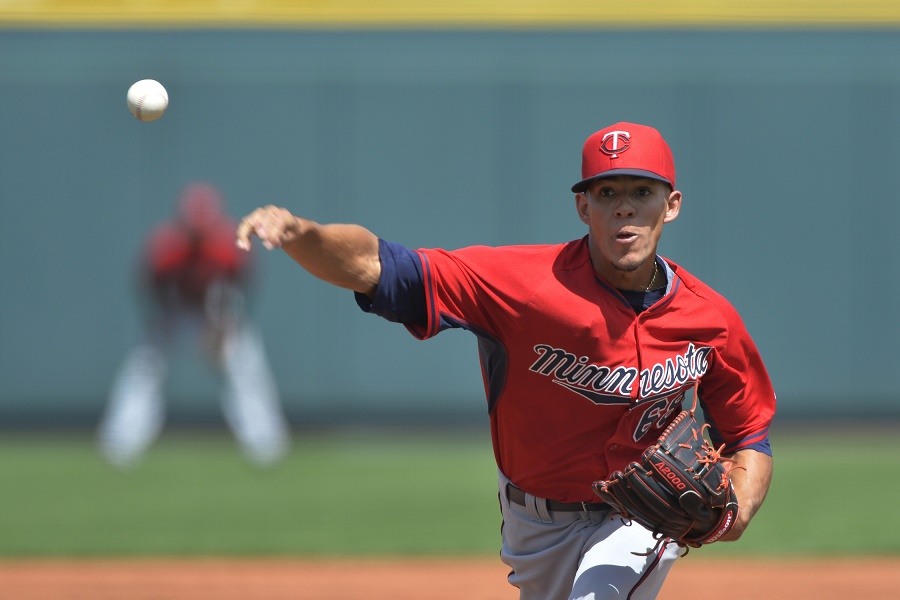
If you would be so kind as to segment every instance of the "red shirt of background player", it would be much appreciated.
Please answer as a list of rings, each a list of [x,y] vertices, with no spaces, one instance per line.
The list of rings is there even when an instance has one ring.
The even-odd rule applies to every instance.
[[[249,266],[248,255],[236,249],[233,241],[235,224],[224,212],[221,195],[213,186],[202,183],[188,185],[179,201],[177,218],[159,225],[150,235],[145,250],[142,274],[145,284],[151,295],[164,310],[202,311],[207,301],[207,294],[215,283],[244,284]]]

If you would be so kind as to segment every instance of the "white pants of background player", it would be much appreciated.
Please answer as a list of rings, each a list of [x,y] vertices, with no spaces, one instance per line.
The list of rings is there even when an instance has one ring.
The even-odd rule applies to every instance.
[[[224,384],[222,392],[222,406],[226,422],[234,433],[248,459],[259,465],[269,465],[283,457],[289,447],[289,428],[281,410],[277,387],[268,363],[261,337],[251,324],[245,323],[224,339],[222,347],[221,368]],[[165,418],[164,386],[168,369],[167,345],[150,341],[135,348],[127,355],[114,381],[108,405],[99,427],[98,441],[101,452],[108,461],[117,466],[126,467],[136,462],[161,432]]]
[[[527,494],[526,507],[510,501],[506,494],[508,480],[501,472],[499,479],[500,499],[503,518],[501,559],[512,569],[508,581],[520,589],[520,600],[648,600],[656,598],[671,567],[684,550],[673,544],[662,545],[654,552],[650,551],[658,544],[650,532],[636,523],[626,524],[620,516],[606,511],[547,511],[545,500]],[[647,557],[633,554],[650,552]]]

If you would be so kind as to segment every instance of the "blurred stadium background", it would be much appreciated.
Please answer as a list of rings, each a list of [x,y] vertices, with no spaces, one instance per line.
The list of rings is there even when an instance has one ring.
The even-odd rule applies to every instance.
[[[578,178],[581,142],[591,131],[619,119],[657,125],[672,142],[686,202],[684,214],[664,235],[662,251],[715,285],[741,310],[768,363],[780,400],[780,420],[843,417],[895,418],[900,412],[900,321],[890,300],[900,288],[896,274],[900,209],[893,174],[900,161],[900,10],[894,2],[678,3],[649,2],[637,10],[603,2],[468,3],[358,2],[83,2],[6,0],[0,4],[0,314],[0,424],[90,426],[98,416],[120,358],[138,333],[130,268],[147,227],[168,215],[181,185],[199,178],[219,185],[235,215],[272,201],[319,220],[359,222],[386,238],[415,247],[562,241],[583,235],[567,188]],[[378,419],[482,421],[485,413],[474,337],[450,332],[423,346],[399,328],[357,311],[352,295],[322,285],[276,254],[265,256],[255,307],[293,423]],[[218,419],[206,373],[186,366],[173,383],[173,420]],[[163,120],[139,123],[125,109],[125,90],[139,78],[155,78],[167,86],[172,103]]]
[[[182,185],[201,178],[219,186],[235,216],[272,202],[319,221],[362,223],[383,237],[415,247],[567,241],[584,234],[568,189],[579,176],[581,143],[589,133],[621,119],[657,126],[673,145],[685,210],[663,237],[662,252],[712,284],[739,308],[765,359],[779,395],[779,432],[853,421],[862,426],[892,424],[900,418],[900,321],[891,299],[898,294],[900,205],[894,173],[900,161],[900,8],[890,1],[682,2],[313,2],[237,1],[152,2],[0,0],[0,436],[18,441],[23,431],[93,431],[117,366],[139,334],[131,268],[146,229],[169,214]],[[475,338],[450,331],[423,345],[400,328],[359,312],[351,295],[313,280],[282,254],[261,255],[262,272],[254,306],[291,422],[300,431],[351,425],[487,427]],[[179,364],[169,387],[171,423],[221,427],[215,381],[192,359]],[[168,113],[158,122],[140,124],[124,107],[127,86],[141,78],[157,78],[171,95]],[[22,549],[35,540],[22,530]]]

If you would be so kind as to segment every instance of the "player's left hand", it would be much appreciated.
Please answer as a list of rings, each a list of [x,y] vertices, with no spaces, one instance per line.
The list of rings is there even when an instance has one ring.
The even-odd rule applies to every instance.
[[[623,471],[616,471],[606,479],[593,483],[594,491],[617,512],[626,518],[635,521],[654,533],[656,539],[670,539],[682,546],[696,547],[721,540],[732,531],[739,515],[738,497],[729,478],[729,471],[739,467],[733,461],[722,456],[703,436],[704,428],[697,422],[692,409],[681,412],[654,444],[645,451],[640,462],[633,462]]]
[[[729,473],[729,477],[740,504],[740,511],[732,529],[720,538],[720,541],[735,541],[740,538],[763,502],[772,477],[772,457],[761,452],[751,449],[744,449],[728,457],[735,467]]]

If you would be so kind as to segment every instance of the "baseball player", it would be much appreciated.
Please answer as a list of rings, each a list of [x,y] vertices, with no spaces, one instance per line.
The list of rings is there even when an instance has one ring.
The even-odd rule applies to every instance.
[[[591,483],[636,460],[676,416],[688,391],[699,382],[698,399],[714,441],[733,462],[729,476],[741,508],[735,522],[721,540],[737,540],[765,499],[773,466],[767,430],[775,410],[775,394],[761,358],[738,313],[725,299],[678,264],[656,254],[663,227],[678,218],[682,204],[670,148],[657,130],[635,123],[616,123],[589,136],[583,146],[582,177],[572,188],[578,218],[588,227],[585,237],[561,244],[414,250],[379,238],[358,225],[322,225],[273,206],[261,207],[244,218],[237,229],[237,245],[247,251],[253,234],[268,248],[280,248],[315,277],[354,291],[360,308],[404,325],[417,339],[428,339],[451,327],[470,330],[478,340],[494,452],[499,472],[499,498],[503,517],[501,558],[511,569],[508,581],[519,589],[521,600],[647,599],[656,597],[670,568],[685,549],[616,514],[592,492]]]
[[[126,467],[135,463],[162,430],[165,413],[163,391],[171,353],[182,339],[191,339],[198,343],[203,356],[224,380],[222,399],[224,415],[248,458],[257,464],[268,465],[280,459],[289,447],[289,432],[259,332],[248,319],[245,294],[250,284],[250,257],[235,248],[233,241],[235,223],[224,214],[222,199],[217,189],[208,184],[197,182],[186,187],[179,200],[177,217],[157,227],[148,238],[139,265],[139,290],[143,305],[145,331],[143,341],[128,353],[115,379],[108,404],[99,427],[99,447],[104,457],[114,465]]]

